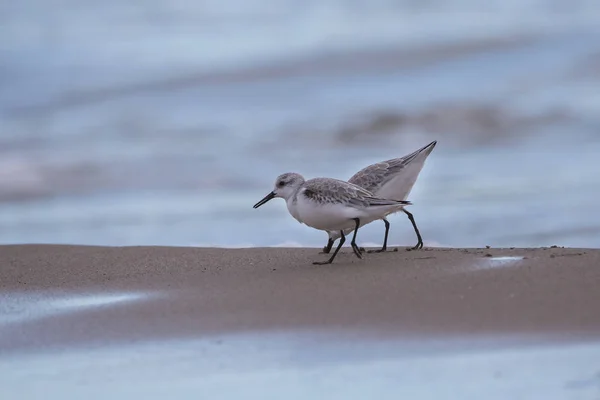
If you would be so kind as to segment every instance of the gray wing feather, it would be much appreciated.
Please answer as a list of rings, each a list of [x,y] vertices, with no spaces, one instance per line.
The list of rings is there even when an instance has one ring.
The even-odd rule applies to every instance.
[[[373,164],[364,168],[351,177],[348,181],[369,191],[375,193],[398,174],[401,170],[405,168],[420,154],[426,150],[428,155],[435,146],[436,142],[435,141],[417,150],[414,152],[403,157],[388,160]]]
[[[305,182],[305,188],[303,195],[310,199],[320,203],[339,204],[337,203],[347,204],[356,207],[382,206],[399,205],[409,205],[411,202],[383,199],[375,197],[371,192],[361,187],[354,184],[335,179],[327,178],[315,178]]]

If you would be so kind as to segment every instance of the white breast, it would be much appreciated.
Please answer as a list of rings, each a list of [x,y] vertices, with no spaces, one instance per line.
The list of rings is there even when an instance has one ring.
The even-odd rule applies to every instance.
[[[314,201],[306,198],[301,191],[298,195],[296,205],[296,211],[298,215],[298,220],[311,227],[320,230],[340,230],[354,228],[354,223],[353,218],[360,217],[360,212],[354,208],[348,207],[342,204],[320,203]]]
[[[303,223],[304,223],[300,217],[296,203],[294,203],[294,198],[290,197],[286,202],[287,207],[289,212],[298,222]]]

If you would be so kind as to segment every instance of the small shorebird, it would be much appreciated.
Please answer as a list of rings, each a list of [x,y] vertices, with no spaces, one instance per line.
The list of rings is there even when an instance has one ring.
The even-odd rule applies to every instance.
[[[410,205],[411,203],[407,201],[390,200],[376,197],[370,192],[354,184],[336,179],[324,178],[317,178],[306,180],[302,175],[295,173],[284,173],[276,179],[274,189],[252,207],[257,208],[274,198],[279,197],[285,199],[289,213],[299,222],[318,230],[339,232],[340,241],[332,256],[326,261],[312,263],[319,265],[332,263],[345,241],[345,231],[355,231],[350,245],[358,258],[362,258],[361,252],[356,243],[356,236],[359,227],[363,224],[379,219],[402,206]]]
[[[434,141],[406,156],[377,163],[366,167],[358,172],[347,181],[371,192],[375,196],[388,199],[405,200],[415,183],[424,165],[425,161],[438,142]],[[412,213],[408,212],[402,205],[380,218],[385,223],[385,234],[382,249],[374,250],[368,252],[386,252],[390,224],[385,216],[402,210],[408,217],[412,224],[419,242],[411,249],[415,250],[423,247],[423,242]],[[328,243],[323,249],[323,253],[329,253],[334,243],[341,235],[338,230],[328,232],[329,236]],[[344,230],[345,235],[351,233],[352,229]]]

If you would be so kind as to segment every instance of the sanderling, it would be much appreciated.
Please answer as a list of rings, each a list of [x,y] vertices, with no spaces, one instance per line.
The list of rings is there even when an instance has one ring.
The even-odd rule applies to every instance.
[[[365,189],[377,197],[389,199],[406,199],[415,183],[418,176],[424,165],[425,161],[438,142],[434,141],[406,156],[377,163],[364,168],[351,177],[348,181]],[[382,252],[387,250],[387,243],[390,224],[385,216],[402,210],[408,217],[412,224],[419,242],[411,249],[415,250],[424,247],[421,235],[412,214],[400,206],[396,210],[392,210],[381,218],[385,225],[385,234],[382,248],[371,252]],[[328,232],[329,238],[327,245],[323,249],[323,253],[329,253],[335,240],[341,236],[337,230]],[[344,231],[346,235],[351,232],[351,229]]]
[[[361,252],[356,243],[356,234],[361,224],[378,219],[401,206],[410,205],[410,202],[385,199],[374,197],[372,193],[354,184],[335,179],[325,178],[315,178],[307,181],[299,173],[285,173],[276,178],[274,190],[252,207],[257,208],[274,198],[280,197],[286,200],[288,211],[299,222],[319,230],[339,232],[340,241],[335,251],[328,261],[312,263],[320,265],[332,263],[345,241],[345,230],[354,230],[351,246],[356,256],[362,258]]]

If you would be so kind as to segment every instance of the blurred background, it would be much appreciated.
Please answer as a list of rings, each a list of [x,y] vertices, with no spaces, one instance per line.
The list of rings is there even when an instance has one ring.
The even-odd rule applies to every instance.
[[[327,235],[296,223],[280,198],[255,211],[251,206],[271,190],[277,174],[289,171],[346,179],[368,164],[408,154],[433,140],[439,140],[408,199],[427,246],[600,246],[600,217],[596,208],[600,191],[600,3],[596,0],[166,0],[91,1],[87,0],[2,0],[0,6],[0,243],[65,243],[111,245],[276,246],[323,246]],[[414,246],[416,240],[408,218],[401,214],[391,217],[390,243]],[[361,230],[360,243],[382,243],[384,225],[378,221]]]

